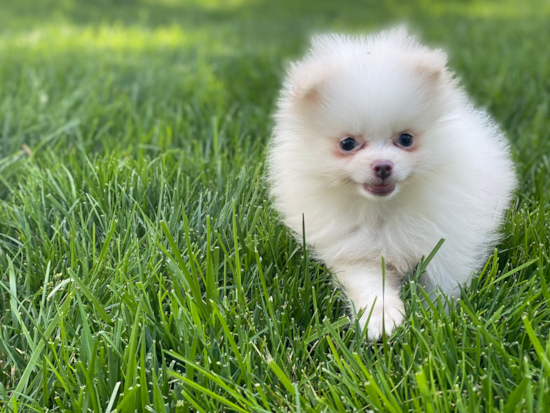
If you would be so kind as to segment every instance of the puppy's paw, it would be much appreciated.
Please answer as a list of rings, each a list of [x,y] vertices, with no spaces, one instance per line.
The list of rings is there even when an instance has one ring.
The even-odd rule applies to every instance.
[[[387,336],[392,333],[396,327],[400,325],[404,321],[405,311],[403,301],[398,297],[386,297],[383,301],[380,296],[376,301],[373,310],[372,308],[372,304],[365,306],[365,311],[359,321],[361,328],[367,328],[367,336],[370,341],[377,341],[382,337],[384,330]]]

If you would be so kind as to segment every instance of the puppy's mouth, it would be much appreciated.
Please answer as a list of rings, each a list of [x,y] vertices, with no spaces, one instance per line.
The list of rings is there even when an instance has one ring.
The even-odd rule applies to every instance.
[[[383,183],[379,184],[364,184],[363,187],[366,191],[373,195],[383,197],[388,195],[392,193],[395,189],[395,183]]]

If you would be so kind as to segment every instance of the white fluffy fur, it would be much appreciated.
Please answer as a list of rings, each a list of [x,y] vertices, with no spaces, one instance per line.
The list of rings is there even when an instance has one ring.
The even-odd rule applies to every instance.
[[[487,114],[473,108],[446,66],[446,56],[441,50],[432,50],[420,45],[402,29],[359,38],[337,35],[325,35],[314,38],[311,50],[304,59],[292,65],[280,97],[269,161],[269,181],[276,208],[301,241],[304,218],[307,243],[313,246],[317,257],[333,270],[357,310],[367,309],[360,323],[364,327],[372,309],[367,335],[372,340],[382,336],[384,319],[387,334],[403,321],[404,310],[398,288],[404,274],[432,251],[441,238],[446,240],[420,281],[431,292],[437,287],[450,295],[458,295],[458,285],[468,281],[473,271],[480,268],[498,239],[497,231],[516,184],[507,144],[502,134]],[[364,184],[377,183],[370,165],[378,160],[394,162],[391,179],[395,184],[394,193],[383,197],[373,195],[364,189]],[[365,147],[351,155],[342,154],[338,142],[347,136],[360,137]],[[394,137],[405,131],[414,136],[413,151],[399,148]],[[385,287],[382,278],[381,256],[385,258]]]

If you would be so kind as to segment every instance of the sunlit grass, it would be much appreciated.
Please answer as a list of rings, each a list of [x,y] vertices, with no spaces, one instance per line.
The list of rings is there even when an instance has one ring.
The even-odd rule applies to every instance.
[[[550,50],[547,39],[548,3],[531,2],[456,1],[385,2],[379,5],[360,2],[163,1],[65,2],[13,3],[0,9],[0,235],[0,411],[296,411],[319,412],[346,411],[532,411],[545,412],[550,404],[550,290],[550,183],[550,112]],[[403,287],[408,315],[405,324],[381,343],[365,343],[340,292],[333,288],[330,273],[296,243],[271,210],[263,179],[265,152],[271,133],[271,115],[287,62],[302,54],[312,33],[331,30],[359,33],[404,22],[426,42],[449,51],[450,63],[475,101],[493,113],[510,139],[521,187],[504,224],[502,244],[464,293],[456,308],[446,314],[441,303],[423,307],[422,292],[414,282]]]
[[[28,32],[2,36],[0,45],[6,48],[21,49],[28,51],[54,53],[65,52],[73,50],[77,52],[83,49],[99,53],[126,51],[137,53],[155,48],[166,49],[183,48],[199,44],[209,44],[208,50],[214,53],[223,52],[223,42],[215,42],[211,31],[207,28],[184,29],[177,26],[150,28],[137,26],[129,27],[117,23],[109,25],[81,27],[76,25],[44,26]]]

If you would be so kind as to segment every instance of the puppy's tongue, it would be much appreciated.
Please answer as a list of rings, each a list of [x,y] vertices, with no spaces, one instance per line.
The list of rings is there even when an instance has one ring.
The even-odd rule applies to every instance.
[[[394,184],[383,183],[381,184],[366,184],[364,185],[364,189],[374,195],[381,196],[389,195],[394,190],[395,186]]]

